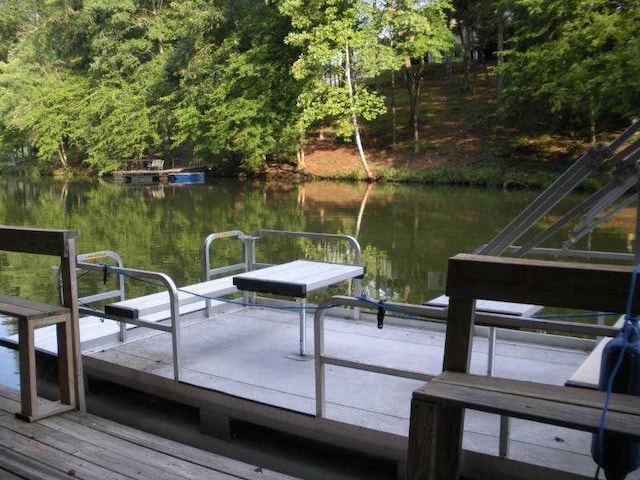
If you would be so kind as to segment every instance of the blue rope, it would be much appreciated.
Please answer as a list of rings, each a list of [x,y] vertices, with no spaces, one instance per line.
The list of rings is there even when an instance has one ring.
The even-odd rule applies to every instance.
[[[628,338],[631,333],[631,329],[637,327],[638,318],[631,315],[638,274],[640,271],[640,263],[634,267],[627,297],[625,314],[624,319],[624,323],[621,329],[621,333],[623,336],[623,345],[613,370],[607,380],[605,395],[605,400],[601,414],[597,436],[598,447],[601,455],[604,455],[604,432],[606,424],[606,416],[613,391],[613,385],[616,377],[621,367],[626,349],[628,345]],[[596,479],[600,468],[596,472]]]

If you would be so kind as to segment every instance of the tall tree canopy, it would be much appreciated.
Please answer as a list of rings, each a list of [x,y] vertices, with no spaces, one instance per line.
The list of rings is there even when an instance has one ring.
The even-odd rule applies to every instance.
[[[637,117],[640,110],[640,0],[617,1],[603,0],[515,0],[509,11],[513,34],[508,42],[507,61],[503,68],[505,79],[505,108],[510,117],[525,119],[527,123],[543,125],[547,128],[564,129],[590,127],[594,139],[598,125],[616,123]]]
[[[386,96],[389,73],[403,72],[409,100],[407,121],[415,151],[420,147],[421,90],[428,62],[440,62],[453,48],[454,32],[462,44],[468,73],[472,69],[471,58],[482,58],[482,52],[495,53],[504,31],[506,62],[498,68],[504,79],[503,111],[524,124],[564,129],[606,126],[637,117],[640,107],[640,0],[54,0],[0,0],[0,162],[35,159],[48,168],[89,168],[103,174],[153,157],[230,165],[233,170],[260,171],[268,158],[299,151],[316,127],[330,126],[338,135],[355,140],[366,175],[372,177],[365,154],[367,122],[386,113],[390,103]]]
[[[341,136],[354,136],[362,165],[368,178],[374,177],[365,156],[360,133],[360,119],[371,120],[385,112],[384,99],[358,80],[372,79],[381,72],[393,68],[393,58],[389,48],[380,41],[380,24],[377,20],[378,10],[374,5],[358,0],[282,0],[280,10],[291,19],[293,29],[287,37],[287,42],[301,49],[299,57],[292,66],[293,75],[306,85],[297,98],[301,110],[298,125],[302,135],[316,121],[330,121]]]

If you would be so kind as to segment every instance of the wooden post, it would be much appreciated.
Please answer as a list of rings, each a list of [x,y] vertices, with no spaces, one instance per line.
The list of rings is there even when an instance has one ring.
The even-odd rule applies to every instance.
[[[62,284],[63,304],[70,309],[72,330],[73,369],[74,373],[75,400],[77,409],[84,412],[86,409],[84,389],[84,383],[80,342],[79,314],[78,301],[76,267],[75,236],[69,235],[65,235],[65,248],[61,260],[61,267],[60,271]]]

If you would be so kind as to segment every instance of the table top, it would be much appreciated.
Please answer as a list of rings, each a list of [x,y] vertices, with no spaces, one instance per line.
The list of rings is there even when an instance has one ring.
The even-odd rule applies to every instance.
[[[364,267],[355,265],[342,264],[304,260],[297,260],[235,275],[232,283],[240,290],[302,298],[306,297],[307,293],[347,280],[364,276]]]

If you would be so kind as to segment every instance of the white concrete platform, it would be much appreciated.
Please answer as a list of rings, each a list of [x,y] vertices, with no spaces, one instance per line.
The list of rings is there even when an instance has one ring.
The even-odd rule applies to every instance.
[[[423,382],[331,366],[327,367],[327,416],[321,419],[315,416],[315,379],[312,353],[303,359],[298,355],[299,323],[296,309],[226,306],[207,319],[202,312],[191,313],[181,320],[181,365],[179,382],[173,379],[171,339],[168,333],[138,328],[124,344],[114,341],[113,334],[103,346],[96,337],[82,347],[85,373],[203,409],[316,440],[381,456],[403,462],[409,425],[411,393]],[[396,322],[388,317],[382,330],[377,329],[374,318],[358,320],[325,315],[326,338],[325,355],[430,374],[440,374],[444,347],[444,325],[404,320]],[[499,332],[497,346],[496,375],[561,385],[569,379],[588,356],[587,343],[547,335],[544,341],[527,342]],[[595,467],[590,455],[591,434],[514,419],[512,423],[510,458],[578,475],[570,478],[593,478]],[[496,455],[498,450],[499,417],[468,410],[465,425],[464,449]],[[486,370],[488,344],[482,328],[474,343],[471,372],[483,374]],[[313,326],[307,326],[307,342],[313,346]],[[628,479],[640,479],[640,474],[634,473]],[[531,332],[522,339],[533,338]],[[104,324],[116,324],[106,319]]]

